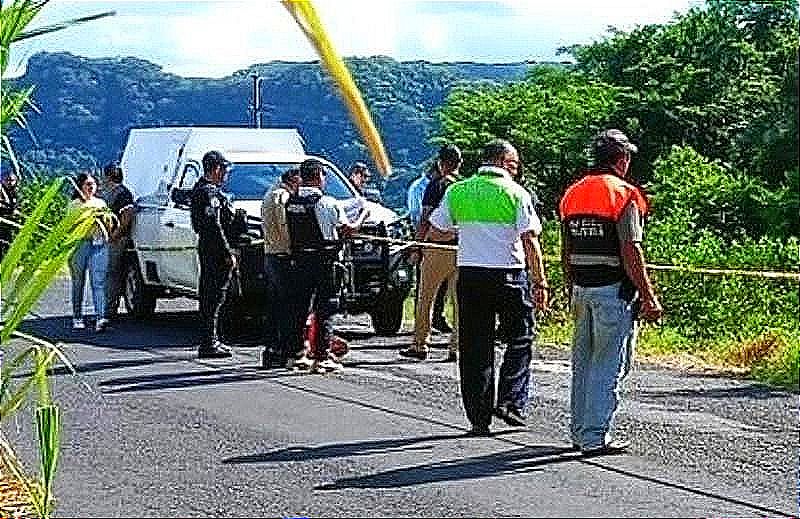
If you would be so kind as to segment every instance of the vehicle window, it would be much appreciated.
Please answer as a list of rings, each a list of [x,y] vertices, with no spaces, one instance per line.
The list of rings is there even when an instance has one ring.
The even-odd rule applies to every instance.
[[[194,187],[195,183],[199,180],[200,176],[200,171],[196,164],[192,164],[186,165],[178,187],[181,189],[190,189]]]
[[[298,163],[235,163],[231,167],[227,182],[223,188],[225,192],[229,193],[237,200],[261,200],[266,192],[275,186],[284,172],[294,167],[299,167]],[[338,199],[346,199],[355,197],[352,190],[333,169],[326,166],[326,179],[324,193]]]

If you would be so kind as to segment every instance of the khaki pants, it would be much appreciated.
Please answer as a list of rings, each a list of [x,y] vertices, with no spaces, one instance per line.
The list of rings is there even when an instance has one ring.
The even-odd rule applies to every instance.
[[[456,286],[457,280],[456,251],[428,249],[423,251],[420,267],[420,276],[415,321],[415,331],[414,348],[420,351],[427,351],[431,333],[431,323],[434,299],[442,282],[447,281],[448,297],[453,304],[454,312],[453,327],[454,331],[451,336],[449,346],[449,352],[457,352],[458,346],[458,311],[456,301]]]

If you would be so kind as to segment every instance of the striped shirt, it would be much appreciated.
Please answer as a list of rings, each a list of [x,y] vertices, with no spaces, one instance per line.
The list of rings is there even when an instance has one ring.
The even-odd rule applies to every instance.
[[[484,166],[479,169],[478,174],[452,185],[447,191],[441,204],[431,215],[430,223],[439,230],[450,231],[458,228],[459,242],[457,265],[491,268],[525,268],[525,255],[521,239],[523,233],[531,231],[537,236],[541,233],[542,225],[535,211],[530,193],[514,181],[506,170],[492,166]]]

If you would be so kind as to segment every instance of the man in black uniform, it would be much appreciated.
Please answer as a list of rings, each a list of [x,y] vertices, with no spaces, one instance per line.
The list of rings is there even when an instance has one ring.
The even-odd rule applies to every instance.
[[[341,247],[341,239],[359,228],[367,215],[366,210],[362,212],[355,222],[350,222],[344,210],[333,197],[324,194],[325,174],[323,163],[314,159],[308,159],[301,164],[300,173],[303,183],[298,193],[290,196],[286,205],[286,214],[291,246],[291,254],[293,263],[289,309],[294,329],[294,354],[289,360],[293,367],[306,368],[310,362],[312,371],[324,371],[341,369],[341,365],[327,356],[328,345],[333,330],[329,319],[337,311],[336,290],[333,275],[333,265],[337,258]],[[303,330],[310,308],[316,315],[318,329],[309,353],[303,349]]]
[[[0,185],[0,216],[7,220],[15,221],[15,217],[18,209],[18,197],[17,193],[18,179],[17,175],[13,171],[7,170],[3,170]],[[0,260],[4,257],[15,234],[15,227],[8,223],[0,222]]]
[[[234,214],[227,199],[219,192],[219,186],[223,184],[228,172],[230,164],[218,151],[209,151],[202,159],[204,175],[195,185],[191,194],[191,220],[193,229],[198,235],[198,252],[200,263],[200,280],[199,285],[200,311],[204,334],[198,352],[200,358],[219,358],[231,356],[231,350],[218,339],[218,323],[220,310],[224,302],[233,272],[237,267],[237,259],[229,244],[226,234],[234,218]]]

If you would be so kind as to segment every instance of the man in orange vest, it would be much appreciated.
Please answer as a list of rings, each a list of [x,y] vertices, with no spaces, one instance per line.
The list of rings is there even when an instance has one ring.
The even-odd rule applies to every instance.
[[[643,221],[648,212],[648,202],[640,189],[626,181],[631,155],[638,150],[621,131],[613,129],[602,132],[593,143],[595,165],[579,180],[568,188],[560,203],[560,215],[562,223],[562,260],[575,323],[572,359],[571,416],[572,446],[588,454],[618,453],[627,449],[629,442],[610,437],[613,419],[619,400],[619,384],[630,370],[635,345],[637,316],[653,322],[664,312],[656,296],[646,268],[642,247]]]

